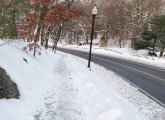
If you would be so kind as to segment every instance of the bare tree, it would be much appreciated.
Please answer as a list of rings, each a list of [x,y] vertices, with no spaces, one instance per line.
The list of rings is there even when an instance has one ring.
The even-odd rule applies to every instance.
[[[131,47],[134,48],[134,46],[135,42],[139,39],[144,23],[149,19],[155,14],[159,14],[162,10],[162,0],[103,0],[105,1],[101,3],[105,3],[106,1],[106,4],[101,4],[100,7],[101,11],[100,16],[100,18],[102,22],[102,28],[106,33],[109,38],[109,36],[112,38],[117,38],[118,42],[120,47],[122,47],[122,41],[126,39],[130,39],[131,41]]]

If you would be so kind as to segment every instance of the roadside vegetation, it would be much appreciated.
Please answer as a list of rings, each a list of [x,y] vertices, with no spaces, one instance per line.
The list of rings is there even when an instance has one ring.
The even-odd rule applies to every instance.
[[[36,48],[41,45],[48,49],[48,43],[51,42],[53,51],[55,51],[57,46],[58,42],[63,40],[69,44],[89,44],[90,40],[91,26],[92,19],[91,10],[96,3],[98,10],[98,14],[96,18],[95,27],[94,38],[100,40],[100,46],[105,47],[109,45],[109,43],[113,43],[114,46],[121,48],[126,46],[136,50],[141,49],[148,49],[149,51],[148,55],[152,55],[157,56],[156,52],[160,52],[159,56],[162,57],[165,50],[165,42],[164,38],[165,22],[164,8],[165,4],[163,0],[109,0],[82,0],[40,0],[0,0],[0,39],[22,39],[31,42],[29,46],[34,49],[34,55],[35,57]]]

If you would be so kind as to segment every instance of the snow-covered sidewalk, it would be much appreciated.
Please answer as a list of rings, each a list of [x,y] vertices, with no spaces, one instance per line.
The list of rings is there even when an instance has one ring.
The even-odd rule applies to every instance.
[[[79,58],[74,57],[70,55],[59,53],[62,54],[61,59],[57,63],[58,67],[54,69],[55,84],[52,90],[50,90],[50,95],[46,97],[45,102],[45,107],[40,110],[36,116],[36,120],[92,120],[118,120],[116,119],[125,120],[145,120],[145,117],[140,113],[136,107],[131,104],[125,99],[107,85],[105,84],[103,75],[102,71],[98,72],[91,70],[87,69],[86,65],[86,61]],[[95,67],[94,69],[99,69]]]
[[[63,53],[59,52],[56,54],[60,54],[62,58],[59,60],[58,67],[54,69],[54,73],[56,83],[52,90],[49,91],[50,95],[46,97],[45,102],[45,106],[39,110],[36,118],[36,120],[40,119],[49,120],[47,119],[68,120],[117,120],[117,119],[124,120],[144,120],[148,118],[150,120],[163,120],[165,117],[164,112],[165,114],[165,109],[160,106],[144,95],[135,88],[114,74],[113,72],[105,70],[104,68],[94,64],[92,64],[92,70],[87,69],[86,65],[86,61],[80,58],[70,55]],[[145,118],[144,116],[148,116]],[[128,103],[131,102],[132,104]]]
[[[49,51],[42,50],[42,54],[37,56],[36,58],[33,58],[31,54],[22,51],[22,48],[28,43],[21,42],[11,43],[11,44],[0,47],[0,67],[4,68],[15,82],[17,83],[21,95],[19,100],[12,99],[7,101],[6,99],[0,100],[0,120],[68,120],[165,120],[165,108],[163,108],[157,104],[121,78],[116,75],[112,72],[104,68],[93,63],[91,64],[92,68],[90,71],[87,67],[87,61],[78,57],[67,54],[57,51],[57,53],[55,54],[48,50]],[[26,58],[28,62],[23,61],[23,58]]]

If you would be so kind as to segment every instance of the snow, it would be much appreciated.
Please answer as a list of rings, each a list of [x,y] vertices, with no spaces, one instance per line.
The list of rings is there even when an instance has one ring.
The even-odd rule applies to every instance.
[[[79,58],[75,59],[73,56],[64,54],[61,53],[65,59],[61,59],[59,64],[60,68],[61,69],[57,69],[55,76],[58,76],[59,73],[62,74],[60,77],[55,77],[57,81],[56,84],[57,88],[58,89],[54,91],[55,96],[50,95],[48,97],[51,102],[47,103],[46,103],[45,107],[48,103],[49,105],[47,109],[43,111],[39,111],[41,119],[53,119],[63,120],[67,118],[69,120],[75,119],[82,120],[97,120],[114,119],[123,119],[130,120],[134,119],[135,120],[146,119],[138,113],[136,113],[137,109],[120,96],[103,82],[101,81],[102,77],[98,74],[87,69],[85,61]],[[56,111],[57,116],[53,116],[53,117],[49,114],[52,114],[52,109]],[[130,116],[129,113],[130,113],[129,109],[131,109],[132,114]]]
[[[2,46],[0,49],[0,66],[4,68],[10,76],[17,84],[20,91],[21,96],[20,100],[14,100],[16,99],[5,101],[7,100],[2,100],[2,102],[0,102],[0,106],[9,106],[7,107],[0,107],[6,109],[0,109],[1,118],[5,118],[5,120],[9,120],[15,118],[15,113],[20,114],[18,113],[23,113],[20,115],[16,116],[18,120],[25,119],[25,115],[27,120],[33,120],[27,116],[30,116],[25,114],[27,113],[25,112],[30,113],[37,104],[37,101],[40,101],[41,96],[43,96],[46,90],[53,78],[53,74],[51,69],[49,67],[49,69],[40,62],[36,60],[30,55],[22,51],[23,46],[22,48],[21,46],[25,43],[19,44],[21,43],[14,43],[16,44]],[[23,62],[23,58],[27,59],[29,64],[27,64],[24,60]],[[7,111],[12,114],[7,115],[3,113]],[[11,104],[15,102],[17,104]],[[40,70],[45,70],[46,71],[42,71]]]
[[[97,53],[97,54],[109,56],[118,58],[131,61],[140,63],[152,66],[154,67],[163,68],[165,69],[165,57],[160,58],[160,57],[147,56],[148,51],[146,50],[133,50],[130,48],[124,48],[108,47],[100,47],[97,45],[93,45],[92,48],[92,53]],[[70,49],[82,51],[87,52],[89,52],[89,45],[84,45],[80,46],[74,45],[69,45],[59,44],[59,47]]]
[[[139,93],[138,89],[126,82],[112,72],[108,70],[91,62],[92,70],[87,68],[87,61],[83,59],[67,54],[58,51],[56,54],[52,53],[50,49],[46,51],[43,47],[42,50],[42,55],[37,55],[35,59],[30,52],[28,54],[21,49],[29,43],[18,41],[20,42],[13,42],[0,47],[0,67],[4,68],[10,76],[12,80],[16,82],[18,86],[20,93],[20,99],[12,99],[8,100],[4,99],[0,100],[0,120],[69,120],[149,120],[147,119],[154,120],[156,117],[156,120],[162,120],[165,118],[164,114],[165,109],[158,105],[140,92]],[[23,60],[23,58],[27,59],[28,63]],[[0,45],[4,42],[0,41]]]

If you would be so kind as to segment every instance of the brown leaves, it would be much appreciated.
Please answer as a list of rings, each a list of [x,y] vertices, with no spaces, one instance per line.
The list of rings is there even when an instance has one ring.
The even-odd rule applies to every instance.
[[[11,2],[11,0],[4,0],[5,5],[6,4],[10,4]]]
[[[39,49],[41,49],[41,48],[38,44],[34,43],[29,43],[27,46],[23,47],[23,50],[27,52],[30,51],[32,51],[34,47],[34,46]]]
[[[30,0],[30,4],[34,7],[37,7],[48,6],[54,3],[53,2],[52,0]]]
[[[55,23],[60,21],[61,20],[66,20],[76,17],[80,16],[80,13],[79,13],[75,11],[70,11],[68,7],[68,4],[65,2],[58,3],[54,4],[51,0],[31,0],[33,4],[34,5],[38,5],[42,6],[42,16],[40,17],[44,18],[41,20],[45,21],[43,23],[47,22],[48,23]],[[33,17],[30,13],[30,19],[34,19],[32,18],[31,17]],[[35,16],[39,17],[40,16],[34,15]],[[43,1],[43,5],[42,3]]]
[[[37,7],[41,11],[30,12],[26,14],[26,23],[20,26],[19,25],[19,29],[26,31],[30,29],[32,30],[33,29],[38,25],[43,29],[49,26],[50,24],[55,25],[62,21],[69,20],[76,17],[80,16],[80,13],[75,11],[71,11],[69,8],[67,3],[65,2],[57,3],[55,4],[53,0],[31,0],[30,3],[32,6]]]
[[[27,13],[26,16],[26,21],[29,23],[34,24],[38,23],[39,16],[38,13],[32,12],[34,13]]]
[[[31,34],[32,29],[35,27],[38,22],[38,17],[39,15],[38,14],[33,12],[34,13],[30,12],[32,13],[27,13],[26,16],[25,20],[22,24],[17,26],[17,28],[19,32],[20,33],[18,33],[21,38],[26,38],[27,35],[28,37],[30,33]]]
[[[80,16],[80,13],[75,11],[70,11],[68,7],[67,8],[67,4],[63,3],[59,4],[57,4],[53,6],[49,9],[46,11],[45,16],[45,20],[51,23],[57,23],[63,20],[68,20],[73,18],[76,17]]]
[[[17,5],[11,0],[4,0],[4,2],[5,4],[10,6],[12,8],[16,9],[17,7]]]
[[[30,4],[35,7],[39,6],[40,5],[40,1],[42,0],[30,0]]]

